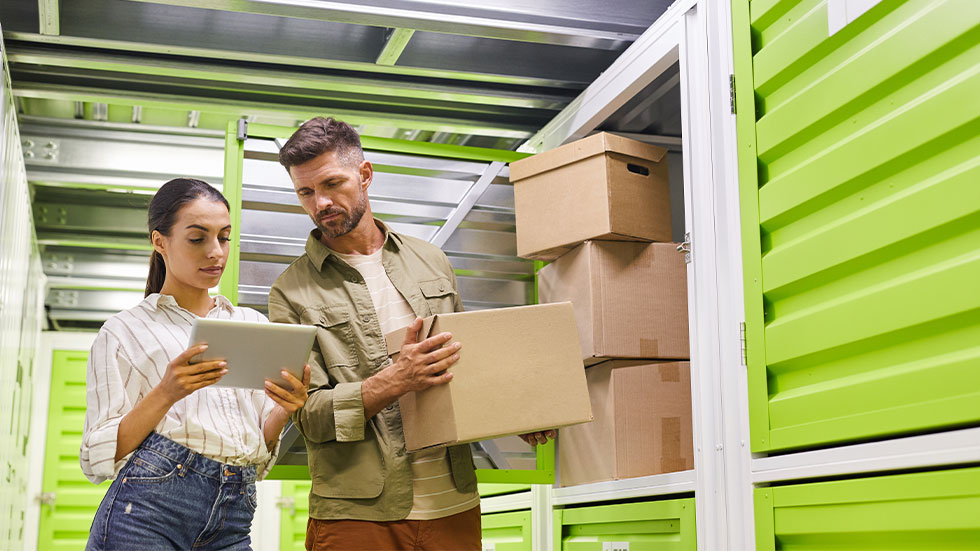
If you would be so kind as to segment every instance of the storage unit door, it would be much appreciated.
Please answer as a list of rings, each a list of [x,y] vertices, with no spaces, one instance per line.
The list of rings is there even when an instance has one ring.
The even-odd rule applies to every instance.
[[[304,551],[308,517],[309,517],[309,494],[311,490],[312,481],[283,480],[282,484],[280,505],[281,509],[280,538],[279,551]]]
[[[943,550],[980,548],[980,468],[949,470],[755,489],[755,500],[757,549],[764,551],[801,549],[870,550]]]
[[[560,510],[555,512],[556,547],[562,551],[694,551],[696,547],[695,506],[693,498],[683,499],[577,508]]]
[[[489,514],[485,514],[481,516],[482,539],[482,547],[484,551],[531,551],[532,547],[531,540],[531,511],[526,511]]]
[[[111,482],[107,480],[98,486],[91,484],[82,472],[79,463],[79,451],[82,439],[86,406],[86,372],[88,351],[53,351],[51,388],[42,489],[47,498],[41,508],[38,548],[48,551],[73,551],[84,548],[97,509]]]
[[[856,3],[819,0],[733,0],[735,79],[744,257],[746,325],[753,451],[810,448],[814,446],[980,424],[980,184],[980,3],[972,0],[880,1],[859,15]]]

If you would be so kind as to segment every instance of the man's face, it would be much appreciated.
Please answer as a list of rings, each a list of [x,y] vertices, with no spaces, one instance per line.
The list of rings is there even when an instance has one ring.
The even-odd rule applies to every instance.
[[[337,155],[337,151],[328,151],[302,164],[291,167],[289,173],[301,205],[325,237],[332,239],[345,235],[358,226],[367,209],[367,190],[373,175],[373,169],[368,161],[362,161],[358,164]]]

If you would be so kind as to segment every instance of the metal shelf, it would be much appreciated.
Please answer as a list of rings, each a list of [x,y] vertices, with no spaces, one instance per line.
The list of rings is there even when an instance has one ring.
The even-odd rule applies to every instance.
[[[683,471],[614,481],[600,482],[562,488],[553,489],[553,505],[565,505],[654,496],[673,494],[691,493],[695,492],[696,482],[694,470]]]
[[[752,459],[752,482],[756,484],[810,478],[962,464],[980,463],[980,427],[972,428],[810,451]]]
[[[530,490],[511,494],[507,494],[482,498],[480,505],[481,514],[495,513],[530,509],[532,501]]]

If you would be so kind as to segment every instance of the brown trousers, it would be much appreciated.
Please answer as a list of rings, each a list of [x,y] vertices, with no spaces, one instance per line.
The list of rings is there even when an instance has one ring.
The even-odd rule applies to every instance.
[[[378,522],[358,520],[335,520],[309,519],[305,546],[308,551],[481,551],[481,519],[479,505],[467,511],[435,520],[406,520],[387,522]]]

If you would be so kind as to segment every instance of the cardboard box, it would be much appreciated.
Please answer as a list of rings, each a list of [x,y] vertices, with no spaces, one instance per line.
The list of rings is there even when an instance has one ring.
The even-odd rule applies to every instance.
[[[623,359],[690,359],[686,262],[673,243],[637,243],[588,241],[538,271],[539,297],[541,303],[568,301],[573,302],[585,364],[590,365],[612,358]]]
[[[666,242],[672,240],[668,172],[665,149],[607,133],[601,133],[510,164],[510,178],[514,185],[518,256],[549,261],[560,256],[581,242],[592,239]]]
[[[694,469],[690,368],[689,362],[654,363],[611,361],[588,368],[586,374],[595,419],[592,423],[560,429],[558,444],[560,486],[567,486]]]
[[[420,339],[443,332],[452,332],[453,340],[461,343],[460,360],[449,369],[455,376],[450,383],[406,394],[399,401],[407,449],[412,451],[435,446],[469,442],[560,427],[588,421],[592,418],[572,304],[562,303],[443,314],[425,318]],[[386,335],[388,351],[399,351],[405,333],[405,329]]]

